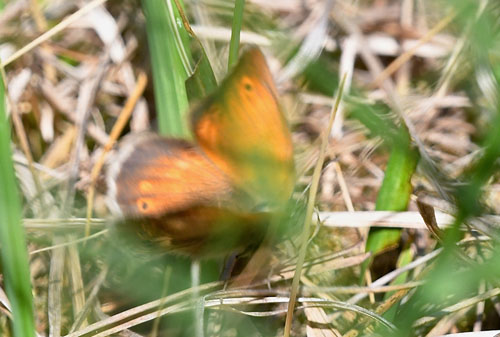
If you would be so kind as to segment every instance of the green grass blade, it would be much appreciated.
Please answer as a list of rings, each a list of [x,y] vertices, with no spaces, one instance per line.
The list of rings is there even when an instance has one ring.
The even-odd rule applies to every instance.
[[[205,52],[202,47],[200,58],[195,68],[193,75],[187,79],[186,83],[186,87],[189,101],[194,102],[198,101],[209,94],[217,88],[217,82],[209,61]]]
[[[236,0],[235,3],[234,13],[232,25],[232,31],[229,49],[228,69],[231,69],[233,65],[237,62],[238,58],[240,38],[240,33],[242,25],[245,0]]]
[[[35,329],[34,324],[33,303],[32,298],[27,251],[23,227],[21,225],[21,204],[14,171],[10,143],[10,128],[6,112],[4,83],[2,78],[0,78],[0,184],[2,188],[0,194],[0,241],[2,257],[4,280],[8,296],[12,306],[14,336],[25,337],[34,336]]]
[[[182,137],[189,137],[189,131],[187,123],[188,101],[185,85],[185,81],[191,74],[190,64],[191,60],[189,50],[187,46],[189,38],[185,30],[176,7],[172,0],[149,0],[141,2],[146,19],[146,27],[153,72],[153,79],[159,132],[166,135]]]
[[[412,146],[410,142],[409,135],[404,129],[401,129],[402,136],[408,140],[403,144],[392,144],[391,154],[387,165],[384,179],[376,200],[376,210],[383,210],[402,211],[406,209],[409,201],[412,189],[410,181],[411,177],[415,171],[416,166],[418,159],[418,154]]]
[[[400,253],[396,267],[401,268],[411,263],[414,257],[414,252],[411,247],[407,247]],[[383,317],[390,321],[393,321],[399,307],[400,302],[396,302],[383,315]],[[409,271],[401,274],[392,281],[389,285],[400,285],[406,282],[408,277]],[[395,290],[387,293],[383,296],[385,300],[389,299],[391,296],[395,294]]]
[[[386,116],[387,112],[385,107],[377,106],[369,106],[352,101],[353,107],[352,116],[357,119],[367,127],[372,134],[382,137],[387,145],[391,147],[391,154],[387,165],[383,182],[378,194],[376,202],[376,210],[404,211],[407,208],[412,190],[411,182],[411,178],[415,171],[419,157],[418,151],[412,146],[408,131],[403,127],[398,127]],[[401,233],[401,229],[387,228],[372,228],[367,239],[366,250],[371,252],[375,255],[392,246],[398,243]],[[369,259],[363,265],[362,274],[362,280],[364,277],[364,271],[373,259]]]
[[[403,211],[407,209],[408,204],[412,190],[411,182],[411,178],[416,169],[418,158],[418,152],[412,147],[405,129],[401,133],[406,133],[408,142],[401,144],[392,144],[391,154],[387,165],[383,182],[377,197],[375,209],[379,211],[385,210],[394,211]],[[400,236],[401,230],[392,228],[372,228],[370,232],[367,242],[366,250],[376,254],[385,249],[398,243]]]
[[[458,188],[456,194],[457,202],[459,209],[459,214],[458,218],[465,219],[471,216],[478,216],[483,210],[484,205],[481,205],[483,191],[483,187],[494,173],[498,172],[498,166],[497,161],[500,156],[500,133],[499,129],[500,123],[500,104],[497,113],[492,119],[490,129],[487,131],[483,146],[484,150],[483,154],[467,175],[467,183]],[[498,85],[500,85],[499,79]]]
[[[339,84],[339,77],[338,73],[335,69],[331,69],[331,60],[323,54],[318,57],[319,58],[310,63],[304,70],[303,75],[305,84],[306,84],[308,89],[314,92],[318,92],[328,96],[332,96],[334,92],[334,88],[337,88]]]
[[[212,67],[206,53],[202,43],[201,42],[192,30],[186,17],[182,11],[180,14],[184,25],[200,49],[200,55],[196,63],[195,69],[193,71],[191,76],[185,82],[189,102],[195,102],[205,97],[217,88],[217,81]]]
[[[500,68],[497,59],[490,57],[498,54],[498,13],[487,7],[480,17],[475,15],[478,11],[477,6],[482,2],[464,1],[449,1],[450,7],[461,8],[465,5],[474,6],[465,11],[460,11],[457,17],[457,26],[470,27],[467,37],[467,48],[464,48],[463,57],[471,67],[482,71],[482,76],[488,73],[494,85],[490,93],[495,100],[487,101],[487,92],[480,91],[480,96],[468,95],[472,100],[482,102],[481,108],[478,112],[484,120],[476,135],[479,139],[477,143],[481,144],[481,151],[462,176],[458,178],[454,194],[458,210],[453,226],[446,229],[443,239],[443,251],[423,279],[426,283],[415,291],[409,299],[401,304],[394,321],[400,327],[400,331],[415,331],[415,322],[424,316],[440,318],[447,317],[446,306],[453,305],[462,301],[469,302],[473,296],[478,294],[478,288],[481,283],[491,284],[492,289],[497,287],[500,273],[498,238],[493,230],[490,235],[492,244],[485,249],[486,255],[481,254],[480,260],[475,260],[473,255],[469,254],[469,250],[456,244],[463,236],[463,232],[458,228],[469,218],[484,214],[486,210],[490,211],[485,203],[485,193],[490,187],[492,177],[498,178],[500,151],[500,106],[498,102],[500,83]],[[470,77],[467,85],[477,85],[475,75]],[[473,244],[479,252],[483,252],[483,246],[477,243]],[[497,27],[495,36],[491,31],[492,27]],[[456,321],[463,323],[465,319]]]

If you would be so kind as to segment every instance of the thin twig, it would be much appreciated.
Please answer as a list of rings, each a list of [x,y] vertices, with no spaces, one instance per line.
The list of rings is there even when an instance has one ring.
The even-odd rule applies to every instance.
[[[109,57],[109,53],[106,53],[96,70],[94,76],[81,86],[79,94],[79,99],[77,107],[77,125],[78,129],[74,147],[72,159],[69,174],[69,178],[67,182],[63,208],[63,214],[66,216],[71,210],[73,204],[75,191],[75,184],[78,175],[80,160],[80,155],[83,149],[86,131],[86,128],[91,109],[99,87],[108,67],[110,61]]]
[[[428,42],[438,33],[448,25],[456,16],[456,12],[453,12],[448,15],[442,19],[417,42],[415,46],[410,49],[402,54],[387,66],[381,73],[377,75],[373,82],[372,87],[377,87],[381,86],[382,82],[388,78],[395,72],[404,64],[411,59],[417,50],[423,45]]]
[[[90,220],[92,216],[93,204],[95,192],[95,186],[100,172],[105,161],[106,156],[113,146],[126,125],[133,111],[135,106],[145,89],[147,82],[147,78],[146,73],[142,72],[138,75],[136,87],[126,102],[117,120],[114,125],[110,134],[109,139],[102,152],[99,158],[92,169],[90,177],[91,181],[87,198],[87,214],[86,212],[87,224],[85,230],[85,236],[90,235]]]
[[[31,42],[20,49],[10,56],[2,65],[4,67],[11,63],[15,60],[39,45],[62,31],[70,25],[81,18],[95,8],[101,5],[108,0],[93,0],[79,10],[74,13],[66,18],[54,27],[38,37]]]
[[[292,283],[290,298],[285,324],[284,337],[289,337],[290,335],[293,313],[297,296],[299,283],[303,265],[305,258],[310,229],[316,196],[319,185],[320,178],[329,137],[335,116],[342,97],[343,89],[345,82],[346,76],[344,75],[339,87],[335,104],[332,109],[327,129],[323,132],[320,151],[318,157],[318,161],[313,174],[313,179],[311,184],[304,226],[301,236],[301,244],[295,274]]]

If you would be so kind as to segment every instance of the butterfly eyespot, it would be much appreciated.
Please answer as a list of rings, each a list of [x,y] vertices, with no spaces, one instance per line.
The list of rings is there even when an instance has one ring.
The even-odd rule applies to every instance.
[[[149,207],[148,203],[145,201],[141,200],[137,203],[139,203],[139,208],[143,211],[147,211]]]
[[[253,86],[250,80],[250,79],[245,77],[244,79],[243,77],[243,86],[246,91],[251,91],[253,88]]]

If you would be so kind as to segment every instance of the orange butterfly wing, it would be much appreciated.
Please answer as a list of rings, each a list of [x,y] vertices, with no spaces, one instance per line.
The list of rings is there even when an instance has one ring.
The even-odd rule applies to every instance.
[[[129,218],[148,217],[158,217],[168,213],[183,211],[192,207],[201,205],[217,207],[230,201],[233,189],[226,175],[209,160],[197,147],[183,140],[165,138],[152,134],[132,135],[122,143],[117,155],[111,159],[111,163],[108,169],[108,204],[113,213]]]
[[[108,170],[108,204],[113,213],[126,219],[125,224],[141,237],[157,242],[166,249],[176,249],[191,254],[222,253],[260,240],[269,219],[269,214],[254,212],[254,206],[261,203],[280,204],[288,200],[293,187],[294,177],[293,151],[290,133],[276,95],[276,90],[264,57],[258,49],[253,49],[244,54],[234,70],[215,93],[208,98],[193,111],[192,120],[193,131],[199,147],[182,140],[166,138],[151,134],[134,135],[123,141],[117,155],[112,158]]]
[[[200,146],[206,154],[234,183],[252,196],[257,203],[281,204],[289,198],[293,187],[295,176],[291,136],[284,115],[277,99],[277,92],[270,72],[263,55],[256,47],[243,54],[237,66],[221,85],[219,90],[199,105],[192,113],[192,126],[195,137]]]

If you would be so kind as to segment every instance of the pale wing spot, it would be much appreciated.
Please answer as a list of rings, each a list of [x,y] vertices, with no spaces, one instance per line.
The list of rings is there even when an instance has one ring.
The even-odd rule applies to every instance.
[[[163,174],[163,179],[174,180],[174,181],[179,180],[181,180],[184,176],[182,171],[177,168],[173,168],[167,172]],[[181,165],[177,165],[180,167],[178,168],[183,168],[179,166]]]
[[[153,189],[154,188],[152,183],[148,181],[141,181],[139,185],[139,188],[142,193],[148,193],[152,191]]]
[[[180,160],[176,163],[176,166],[180,169],[185,169],[190,168],[188,167],[192,164],[188,161]]]

